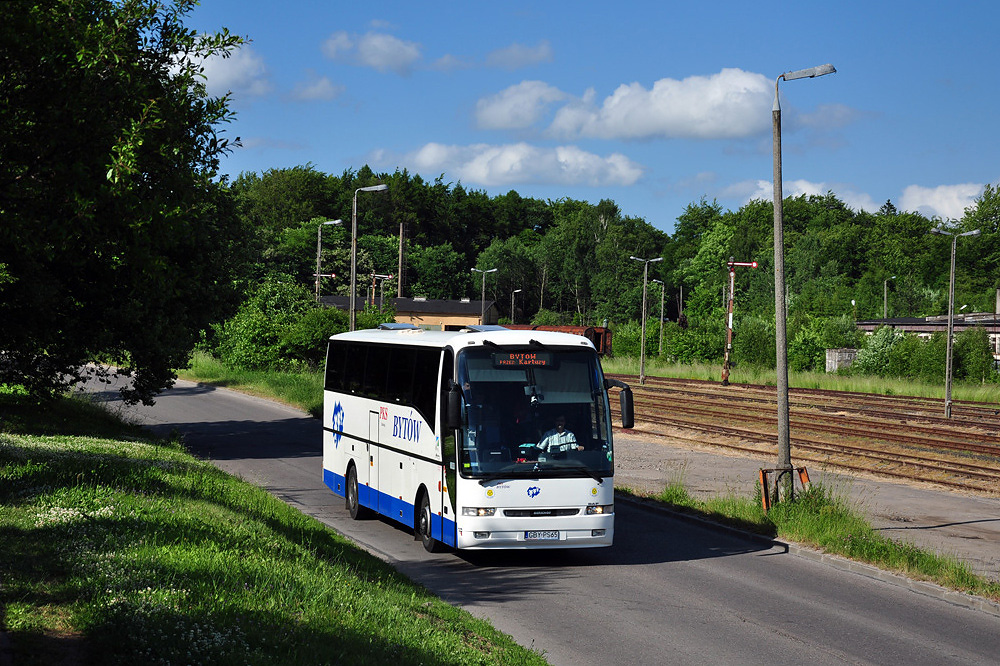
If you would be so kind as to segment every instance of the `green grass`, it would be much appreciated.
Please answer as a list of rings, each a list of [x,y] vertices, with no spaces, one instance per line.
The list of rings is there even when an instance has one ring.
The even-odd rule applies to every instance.
[[[711,498],[703,501],[692,498],[681,481],[674,481],[652,499],[670,508],[741,529],[813,547],[828,553],[870,564],[884,570],[902,574],[911,578],[930,581],[948,588],[1000,601],[1000,584],[974,574],[965,563],[953,558],[928,552],[908,543],[897,542],[877,533],[859,513],[851,507],[849,501],[818,484],[796,497],[795,501],[775,504],[768,513],[762,509],[759,485],[755,497],[738,497],[731,494]]]
[[[940,399],[944,399],[944,383],[923,383],[918,380],[789,371],[789,387],[871,393],[885,395],[898,395]],[[665,363],[657,359],[648,359],[645,365],[645,375],[652,376],[715,381],[721,381],[722,364],[695,363],[691,364]],[[954,400],[981,402],[1000,402],[1000,384],[989,384],[953,382],[952,393]],[[731,370],[730,382],[735,384],[776,385],[776,374],[773,369],[742,365]],[[639,362],[637,358],[625,357],[613,357],[601,360],[606,373],[639,375]]]
[[[275,399],[301,408],[318,418],[322,417],[323,391],[323,374],[317,371],[283,372],[233,370],[206,353],[195,353],[188,368],[177,371],[180,378],[229,388],[261,397]]]
[[[394,664],[542,664],[542,657],[521,647],[483,621],[445,603],[325,527],[263,491],[187,454],[179,445],[148,440],[91,407],[68,399],[37,406],[21,396],[0,393],[0,623],[10,639],[17,664],[80,663],[320,664],[325,663]]]

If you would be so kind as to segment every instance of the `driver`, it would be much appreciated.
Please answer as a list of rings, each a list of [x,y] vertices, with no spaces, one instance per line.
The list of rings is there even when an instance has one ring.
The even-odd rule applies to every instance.
[[[584,447],[578,444],[577,440],[573,432],[566,429],[565,424],[566,420],[564,415],[558,415],[555,420],[555,427],[544,434],[537,447],[548,453],[567,452],[572,450],[583,451]]]

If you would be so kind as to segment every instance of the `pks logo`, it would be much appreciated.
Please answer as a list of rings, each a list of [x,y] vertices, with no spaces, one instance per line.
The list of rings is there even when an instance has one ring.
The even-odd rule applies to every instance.
[[[342,437],[345,414],[341,403],[337,402],[334,406],[332,417],[332,422],[333,438],[336,449],[338,447]]]
[[[533,486],[527,489],[527,493],[530,498],[535,498],[540,494],[541,490],[539,487]]]

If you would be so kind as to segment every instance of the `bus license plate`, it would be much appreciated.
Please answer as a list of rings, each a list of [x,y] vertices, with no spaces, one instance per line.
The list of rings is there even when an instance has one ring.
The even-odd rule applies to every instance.
[[[525,540],[559,540],[559,531],[525,531]]]

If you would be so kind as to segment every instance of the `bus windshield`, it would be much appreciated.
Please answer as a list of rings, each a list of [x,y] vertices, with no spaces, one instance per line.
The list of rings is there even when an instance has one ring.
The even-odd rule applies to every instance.
[[[602,479],[613,474],[613,458],[607,397],[597,356],[593,349],[484,347],[464,350],[458,357],[458,381],[463,393],[465,427],[459,454],[460,469],[463,476],[484,479],[528,477],[587,476]]]

